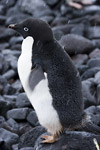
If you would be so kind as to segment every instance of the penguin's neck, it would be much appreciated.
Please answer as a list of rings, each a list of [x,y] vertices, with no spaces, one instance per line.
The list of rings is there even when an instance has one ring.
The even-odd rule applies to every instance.
[[[32,49],[34,41],[34,40],[33,38],[29,36],[28,38],[27,36],[27,38],[23,40],[22,47],[22,51],[20,56],[18,60],[18,72],[20,79],[25,91],[26,91],[27,95],[30,91],[31,93],[30,87],[29,89],[28,81],[32,66]]]

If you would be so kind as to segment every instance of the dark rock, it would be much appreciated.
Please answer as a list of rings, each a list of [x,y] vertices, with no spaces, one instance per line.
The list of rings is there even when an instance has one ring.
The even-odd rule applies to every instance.
[[[58,31],[56,32],[55,30],[53,34],[56,40],[60,40],[63,35],[64,35],[62,31]]]
[[[4,89],[3,94],[6,95],[14,95],[16,93],[16,89],[11,86],[13,85],[7,84]]]
[[[30,107],[31,105],[31,104],[25,93],[20,93],[22,94],[19,94],[16,100],[16,107],[20,108],[25,107]]]
[[[51,22],[51,26],[58,26],[66,24],[68,21],[66,17],[55,17],[52,23]]]
[[[36,0],[32,1],[34,0],[30,0],[30,4],[28,0],[24,0],[24,1],[19,0],[18,5],[20,7],[21,11],[25,12],[34,16],[35,17],[40,17],[42,13],[47,11],[49,9],[45,2],[42,0],[37,0],[39,1]]]
[[[94,14],[97,12],[100,12],[100,7],[96,5],[89,5],[91,6],[84,7],[83,11],[84,13],[84,15],[89,14],[93,15]]]
[[[6,17],[2,15],[0,15],[0,25],[3,25],[5,23],[6,19]]]
[[[13,36],[15,37],[11,37],[9,41],[10,46],[11,45],[14,45],[20,43],[21,45],[23,38],[24,37],[19,36],[21,37],[17,37]]]
[[[72,28],[71,32],[72,34],[76,34],[81,36],[85,35],[84,34],[85,29],[84,24],[78,24],[78,25]]]
[[[66,24],[68,25],[63,25],[57,26],[52,28],[53,32],[54,33],[60,31],[64,32],[63,33],[63,34],[67,34],[71,32],[71,29],[76,25],[70,24]]]
[[[17,60],[12,59],[12,61],[10,63],[11,68],[15,71],[17,71]]]
[[[17,90],[16,91],[17,93],[21,91],[22,91],[22,85],[20,81],[21,80],[16,80],[12,85],[13,88]]]
[[[94,81],[96,84],[100,84],[100,71],[96,73],[95,76]]]
[[[100,83],[97,87],[97,101],[100,106]]]
[[[43,127],[39,126],[38,126],[34,128],[29,131],[21,136],[20,138],[19,145],[19,149],[25,147],[34,147],[34,145],[38,137],[45,132],[45,129]]]
[[[86,53],[86,54],[91,52],[92,51],[94,47],[91,41],[81,36],[72,34],[67,34],[69,35],[62,36],[61,40],[59,42],[64,48],[67,52],[69,55],[79,54]]]
[[[87,38],[92,39],[100,39],[100,27],[98,26],[94,26],[96,27],[89,27],[88,31],[87,32],[87,36],[86,34]]]
[[[4,97],[6,101],[12,102],[16,102],[16,100],[17,96],[15,95],[3,95],[3,97]]]
[[[4,49],[2,52],[2,53],[5,57],[9,57],[10,58],[6,59],[8,62],[12,60],[13,59],[17,60],[16,59],[16,57],[19,57],[21,53],[21,52],[17,50],[13,50],[13,51],[9,49]]]
[[[23,123],[19,123],[20,128],[19,129],[19,134],[20,136],[24,134],[30,130],[32,129],[32,127],[29,123],[25,122]]]
[[[45,0],[46,4],[50,5],[51,6],[52,6],[58,3],[60,1],[58,0]]]
[[[6,78],[5,78],[1,76],[0,77],[0,94],[3,94],[5,86],[7,85],[7,81]]]
[[[100,49],[96,48],[94,51],[89,54],[89,57],[92,58],[100,58]]]
[[[1,54],[0,55],[0,73],[2,74],[8,70],[9,66],[9,65],[6,61],[5,57]]]
[[[19,149],[21,150],[34,150],[34,148],[32,147],[26,147],[24,148]]]
[[[94,77],[97,72],[100,71],[100,67],[95,67],[93,68],[88,69],[82,74],[81,79],[84,80],[85,80],[89,78]]]
[[[2,125],[5,121],[5,118],[2,116],[0,116],[0,129]]]
[[[0,51],[9,47],[9,43],[0,43]]]
[[[10,150],[11,150],[12,143],[13,144],[14,144],[18,142],[18,140],[19,136],[16,134],[8,131],[2,128],[0,128],[0,137],[3,141],[2,145],[0,147],[1,149]]]
[[[15,72],[14,70],[11,70],[7,71],[4,75],[3,73],[3,77],[7,79],[8,80],[14,77],[16,73]]]
[[[14,108],[16,109],[9,110],[7,113],[7,117],[8,119],[12,118],[16,120],[25,120],[29,112],[29,109],[27,108]]]
[[[81,76],[88,68],[88,66],[86,65],[79,65],[81,66],[77,66],[77,68]]]
[[[0,27],[0,40],[1,42],[5,42],[8,41],[9,38],[15,34],[15,31],[12,30],[4,27]]]
[[[90,17],[92,18],[88,19],[90,20],[90,23],[92,26],[96,26],[100,25],[100,15],[98,14],[95,15]]]
[[[8,123],[10,127],[12,127],[13,130],[18,130],[19,129],[19,125],[18,124],[14,119],[11,118],[7,120],[7,124]]]
[[[62,135],[58,141],[52,144],[41,144],[41,139],[39,137],[34,147],[34,150],[38,149],[39,150],[87,150],[91,149],[89,150],[95,150],[96,148],[96,144],[95,146],[94,140],[96,140],[99,145],[100,141],[100,136],[98,135],[96,135],[84,132],[67,131],[66,133]]]
[[[18,150],[18,144],[14,144],[13,146],[12,144],[12,150]]]
[[[100,39],[93,39],[92,41],[94,46],[97,48],[100,48]]]
[[[11,104],[7,101],[3,100],[0,100],[0,115],[5,116],[6,116],[7,111],[11,109],[12,108]]]
[[[73,62],[76,66],[79,66],[87,62],[88,58],[88,55],[84,54],[79,54],[75,56],[73,56],[71,57]]]
[[[40,19],[48,23],[51,23],[54,18],[53,16],[42,16],[44,17],[40,17]]]
[[[0,15],[4,15],[6,11],[5,6],[4,5],[0,5]]]
[[[89,80],[82,81],[82,93],[84,101],[84,107],[86,108],[92,105],[96,105],[97,103],[97,102],[94,96],[94,90],[95,90],[93,81],[91,80],[93,79]],[[93,90],[93,94],[92,92]]]
[[[88,68],[99,67],[100,65],[100,58],[91,58],[87,63],[87,65],[90,67]]]
[[[17,49],[15,50],[21,50],[21,44],[14,44],[16,45],[12,45],[11,48],[13,50]]]
[[[92,106],[88,107],[86,110],[85,108],[85,112],[86,112],[90,115],[91,119],[91,121],[95,124],[99,126],[100,124],[100,106]]]
[[[38,125],[39,125],[37,116],[35,112],[36,111],[32,111],[28,114],[27,119],[27,121],[34,127]]]
[[[14,4],[15,4],[17,0],[1,0],[1,4],[5,5],[7,8],[14,6]]]

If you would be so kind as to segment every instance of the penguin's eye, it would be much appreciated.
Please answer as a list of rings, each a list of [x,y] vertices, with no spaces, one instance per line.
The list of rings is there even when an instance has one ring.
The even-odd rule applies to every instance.
[[[24,27],[24,31],[28,32],[26,31],[30,30],[26,27]]]

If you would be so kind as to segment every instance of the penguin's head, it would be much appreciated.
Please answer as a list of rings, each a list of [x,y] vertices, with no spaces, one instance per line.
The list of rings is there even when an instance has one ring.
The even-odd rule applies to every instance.
[[[33,37],[34,40],[37,40],[43,42],[47,42],[53,40],[53,33],[50,27],[46,22],[39,19],[28,19],[20,23],[16,24],[12,24],[8,26],[8,27],[17,31],[18,32],[25,38],[29,36]]]

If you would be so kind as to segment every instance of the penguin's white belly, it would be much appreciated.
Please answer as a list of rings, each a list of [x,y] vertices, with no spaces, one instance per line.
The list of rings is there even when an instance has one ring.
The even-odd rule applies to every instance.
[[[25,91],[28,97],[36,112],[39,120],[40,124],[46,128],[47,128],[48,131],[53,134],[62,129],[61,123],[60,123],[58,115],[52,104],[53,99],[50,93],[48,85],[48,81],[47,76],[36,85],[33,90],[30,88],[29,83],[29,78],[31,70],[31,63],[32,49],[33,41],[32,37],[28,37],[23,41],[22,48],[22,53],[18,61],[18,70],[19,76]],[[27,50],[26,52],[26,48],[28,48]],[[27,54],[24,53],[27,52]]]

